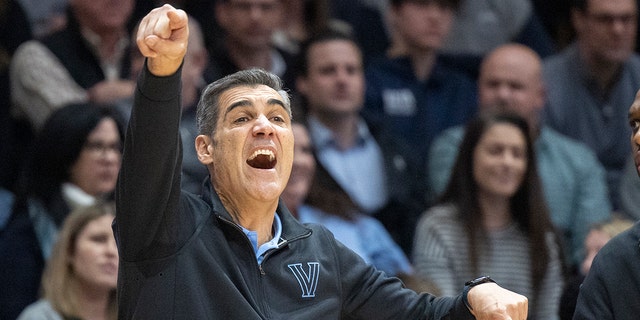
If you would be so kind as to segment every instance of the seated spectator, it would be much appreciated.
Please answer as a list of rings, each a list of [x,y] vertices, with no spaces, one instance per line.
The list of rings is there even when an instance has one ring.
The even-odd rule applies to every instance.
[[[458,0],[431,1],[392,0],[390,8],[390,19],[394,37],[394,47],[388,55],[375,58],[366,67],[366,98],[363,113],[385,123],[395,135],[405,140],[421,163],[425,162],[428,147],[435,136],[446,128],[464,123],[476,113],[476,87],[474,81],[464,74],[447,67],[438,61],[439,52],[453,22],[457,8]]]
[[[546,90],[542,75],[542,66],[540,57],[531,49],[523,45],[510,43],[500,46],[489,53],[483,61],[478,82],[479,109],[480,113],[504,111],[518,114],[528,122],[536,151],[536,160],[546,202],[554,225],[562,234],[567,262],[574,270],[583,259],[582,246],[590,225],[607,220],[612,209],[608,196],[604,169],[597,159],[595,153],[586,146],[557,132],[539,120],[546,103]],[[436,138],[432,144],[427,164],[428,188],[436,196],[446,187],[464,132],[464,126],[456,126],[445,131]]]
[[[129,67],[128,50],[130,39],[127,27],[134,0],[123,0],[115,2],[110,0],[74,0],[69,2],[66,28],[38,40],[27,41],[20,46],[13,57],[10,68],[10,75],[14,115],[19,118],[26,118],[36,131],[40,129],[47,118],[54,110],[71,103],[81,103],[112,104],[132,96],[134,83],[129,77]]]
[[[316,181],[326,188],[333,188],[344,197],[349,199],[351,205],[336,208],[332,202],[322,198],[314,192],[309,193],[308,203],[324,211],[346,216],[355,212],[363,213],[378,219],[406,253],[410,252],[417,216],[425,209],[422,177],[418,171],[418,163],[403,142],[391,134],[385,124],[372,121],[360,115],[364,101],[365,83],[361,51],[352,38],[340,32],[326,31],[308,40],[302,47],[299,72],[296,88],[303,100],[303,106],[308,114],[306,119],[311,138],[316,149],[317,160]]]
[[[619,187],[624,167],[631,152],[629,143],[628,110],[640,85],[640,56],[634,52],[638,21],[638,5],[636,0],[586,0],[582,1],[572,1],[571,20],[576,31],[575,41],[558,54],[547,57],[544,61],[543,73],[547,86],[548,103],[544,110],[542,120],[544,124],[567,136],[582,142],[594,151],[606,172],[610,202],[614,210],[620,210]]]
[[[42,280],[42,298],[25,309],[17,320],[46,319],[102,319],[113,320],[117,319],[116,287],[118,272],[118,253],[111,225],[115,215],[115,207],[113,203],[101,203],[74,211],[65,219],[60,235],[54,246],[51,257],[47,261]]]
[[[481,60],[487,53],[499,46],[511,42],[515,42],[528,46],[541,56],[545,57],[555,53],[554,42],[534,8],[531,0],[459,0],[460,8],[447,38],[444,42],[442,50],[443,60],[450,66],[466,73],[472,78],[476,78]]]
[[[121,162],[121,147],[124,134],[120,119],[116,113],[110,109],[93,105],[80,104],[67,106],[57,110],[52,114],[36,137],[21,177],[11,216],[5,228],[0,233],[0,263],[3,269],[0,278],[3,288],[0,292],[0,319],[15,319],[23,308],[36,300],[44,262],[49,257],[60,227],[65,217],[74,209],[94,204],[99,200],[112,198]]]
[[[337,213],[324,211],[304,203],[309,192],[315,192],[317,197],[324,197],[328,202],[349,201],[347,197],[341,199],[334,189],[319,185],[312,186],[316,166],[316,162],[310,137],[306,127],[300,123],[293,123],[292,127],[294,136],[294,154],[292,170],[288,183],[281,197],[289,209],[301,223],[315,223],[323,225],[333,233],[337,240],[358,254],[368,263],[385,272],[388,276],[411,275],[413,271],[408,259],[400,248],[393,240],[381,223],[372,217],[356,211],[344,216]]]
[[[277,48],[273,43],[272,39],[284,16],[282,0],[218,0],[215,5],[215,18],[223,32],[222,39],[217,45],[209,49],[210,56],[209,65],[205,73],[205,81],[211,82],[237,71],[252,68],[261,68],[277,75],[282,78],[287,88],[293,88],[293,71],[291,67],[293,60],[293,55]]]
[[[521,293],[529,298],[529,316],[533,319],[557,319],[560,297],[564,283],[562,250],[546,208],[537,174],[534,150],[527,123],[518,116],[484,113],[467,125],[450,180],[444,193],[434,206],[426,211],[417,226],[413,254],[413,261],[416,274],[432,280],[445,296],[454,295],[460,281],[474,274],[492,274],[506,287]]]
[[[560,320],[572,320],[579,292],[580,286],[591,267],[593,260],[602,247],[612,238],[633,226],[633,221],[616,215],[612,215],[612,219],[608,221],[596,224],[591,226],[584,242],[585,257],[580,267],[579,273],[567,282],[560,300]]]

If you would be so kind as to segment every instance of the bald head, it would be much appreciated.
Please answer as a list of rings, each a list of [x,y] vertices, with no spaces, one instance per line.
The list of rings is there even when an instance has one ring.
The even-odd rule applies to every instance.
[[[534,129],[538,126],[539,114],[545,103],[545,94],[542,76],[542,63],[538,54],[526,46],[518,44],[506,44],[495,49],[487,54],[481,65],[478,82],[480,110],[493,112],[500,111],[514,112],[524,117]]]

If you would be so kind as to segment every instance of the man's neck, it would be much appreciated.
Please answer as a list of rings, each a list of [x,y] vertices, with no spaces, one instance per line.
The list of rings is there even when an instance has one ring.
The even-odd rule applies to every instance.
[[[358,122],[360,118],[357,113],[347,114],[340,114],[317,112],[311,111],[310,114],[312,115],[332,132],[339,149],[346,150],[355,145],[358,137]]]
[[[489,194],[480,192],[478,196],[479,198],[480,209],[482,212],[482,216],[483,226],[485,230],[490,231],[500,230],[509,225],[512,221],[510,201],[507,197],[501,197],[493,196]]]
[[[614,86],[620,75],[624,64],[620,62],[608,61],[596,58],[591,55],[583,55],[581,57],[587,67],[587,75],[596,83],[598,87],[603,93],[607,93]]]
[[[418,80],[423,81],[427,80],[431,74],[436,61],[436,51],[422,51],[410,50],[408,55],[411,61],[413,70],[415,76]]]
[[[252,201],[241,201],[241,204],[230,201],[228,198],[219,193],[220,199],[224,207],[229,212],[234,222],[248,230],[255,231],[258,235],[258,246],[270,241],[273,237],[273,228],[274,214],[277,208],[278,200],[272,203],[268,203]]]

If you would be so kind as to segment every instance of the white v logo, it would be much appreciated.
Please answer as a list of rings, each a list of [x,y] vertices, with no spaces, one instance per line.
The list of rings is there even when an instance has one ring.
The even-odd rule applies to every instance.
[[[319,272],[320,266],[319,262],[307,262],[308,268],[308,274],[303,268],[302,263],[289,264],[288,266],[296,278],[300,286],[302,293],[302,298],[308,298],[315,297],[315,294],[319,277]]]

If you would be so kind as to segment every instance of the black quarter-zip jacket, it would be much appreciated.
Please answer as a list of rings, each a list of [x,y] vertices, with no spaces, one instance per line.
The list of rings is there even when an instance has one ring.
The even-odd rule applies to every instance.
[[[418,294],[404,287],[398,279],[390,278],[366,263],[356,254],[338,242],[328,230],[318,225],[301,225],[281,202],[276,211],[282,222],[282,235],[278,247],[267,252],[263,262],[259,266],[250,242],[239,226],[233,221],[208,182],[202,196],[180,191],[181,149],[179,131],[180,109],[180,72],[168,77],[154,77],[145,67],[138,80],[133,111],[128,126],[116,198],[117,212],[114,228],[120,255],[118,286],[119,319],[431,319],[473,319],[459,296],[437,298],[428,294]]]

